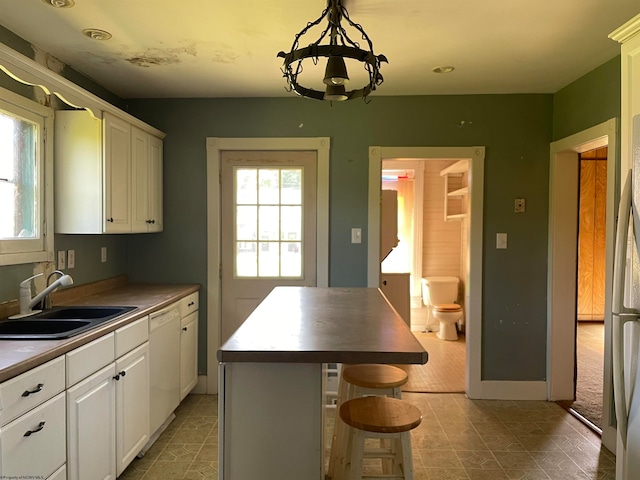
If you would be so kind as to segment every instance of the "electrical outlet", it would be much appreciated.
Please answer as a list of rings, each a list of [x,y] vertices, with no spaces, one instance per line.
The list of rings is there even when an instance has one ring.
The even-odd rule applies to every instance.
[[[496,236],[496,248],[499,249],[507,249],[507,234],[505,233],[497,233]]]
[[[66,251],[58,251],[57,262],[57,268],[58,270],[62,270],[66,268]]]
[[[101,262],[103,263],[107,262],[107,247],[101,247]]]
[[[75,268],[75,250],[68,250],[67,253],[67,265],[69,269]]]
[[[515,205],[514,209],[515,213],[524,213],[525,211],[525,199],[523,198],[516,198],[515,201]]]

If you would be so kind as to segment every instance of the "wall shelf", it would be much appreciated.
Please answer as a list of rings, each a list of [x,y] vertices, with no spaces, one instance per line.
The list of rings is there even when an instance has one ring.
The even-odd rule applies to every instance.
[[[467,180],[467,173],[469,169],[469,159],[462,159],[443,169],[440,174],[444,179],[445,183],[444,188],[444,221],[451,221],[460,220],[468,217],[468,199],[467,197],[469,192]]]

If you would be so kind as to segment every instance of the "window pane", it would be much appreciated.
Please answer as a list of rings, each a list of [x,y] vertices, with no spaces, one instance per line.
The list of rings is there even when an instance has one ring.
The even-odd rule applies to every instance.
[[[300,205],[302,202],[302,169],[290,169],[281,171],[282,179],[282,185],[281,204]]]
[[[280,169],[260,169],[258,178],[259,186],[258,204],[268,204],[277,205],[280,201],[280,184],[279,179]]]
[[[237,208],[236,221],[236,240],[241,241],[257,240],[257,207],[253,206],[238,206]]]
[[[295,206],[296,207],[291,206],[289,207],[281,207],[282,220],[281,223],[281,240],[302,240],[302,212],[301,207]]]
[[[278,206],[261,206],[259,209],[259,224],[260,240],[271,240],[275,241],[279,240],[279,225],[280,221],[279,208]]]
[[[279,242],[260,242],[259,247],[259,277],[276,277],[280,276],[279,267],[280,260],[279,257]]]
[[[236,204],[257,204],[257,169],[236,169]]]
[[[236,242],[236,268],[235,276],[244,277],[257,277],[257,242]]]
[[[5,239],[28,238],[39,238],[38,223],[39,213],[37,180],[38,176],[36,159],[38,130],[36,124],[0,112],[0,203],[2,207],[0,211],[0,238]]]
[[[298,277],[302,276],[302,251],[301,242],[283,242],[281,245],[281,276],[286,277]]]

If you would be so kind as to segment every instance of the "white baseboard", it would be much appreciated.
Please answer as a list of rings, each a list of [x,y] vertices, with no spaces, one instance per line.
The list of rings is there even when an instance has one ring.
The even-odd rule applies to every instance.
[[[207,394],[207,376],[205,375],[200,375],[199,374],[197,383],[194,387],[190,393],[197,394]]]
[[[547,385],[546,381],[481,381],[478,385],[468,387],[467,396],[472,399],[512,400],[547,400]]]

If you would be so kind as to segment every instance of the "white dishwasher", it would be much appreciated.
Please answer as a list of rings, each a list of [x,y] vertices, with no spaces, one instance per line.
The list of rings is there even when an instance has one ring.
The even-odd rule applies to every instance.
[[[150,314],[149,354],[150,368],[150,434],[155,433],[172,414],[175,409],[179,404],[180,388],[180,332],[181,320],[179,303],[175,303],[165,308]]]

